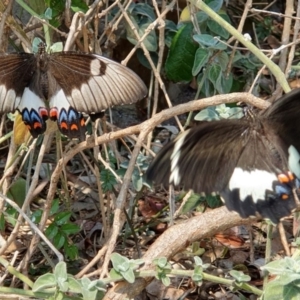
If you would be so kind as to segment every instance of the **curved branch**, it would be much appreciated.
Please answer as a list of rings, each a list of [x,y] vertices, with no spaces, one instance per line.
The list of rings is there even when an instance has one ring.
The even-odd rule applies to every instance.
[[[159,257],[166,257],[169,259],[177,253],[185,249],[190,243],[208,237],[210,237],[231,227],[243,224],[251,224],[255,218],[242,219],[237,213],[228,211],[226,207],[221,207],[195,217],[169,228],[162,234],[158,238],[149,248],[143,257],[145,264],[142,270],[151,268],[152,259]],[[138,295],[149,283],[154,278],[139,278],[132,284],[125,282],[121,282],[117,284],[106,293],[104,300],[121,300],[127,298],[131,299]]]

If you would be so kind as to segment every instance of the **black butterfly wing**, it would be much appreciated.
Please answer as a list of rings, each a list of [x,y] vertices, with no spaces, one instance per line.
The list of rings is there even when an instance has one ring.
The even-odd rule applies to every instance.
[[[283,96],[261,113],[261,117],[264,118],[264,122],[267,122],[271,124],[273,128],[282,139],[286,141],[286,144],[294,146],[300,154],[300,91],[299,87],[288,93]]]
[[[36,67],[35,64],[35,58],[33,54],[23,53],[19,54],[4,54],[0,55],[0,112],[9,112],[13,111],[17,108],[20,103],[25,87],[29,86],[31,79]]]
[[[166,185],[170,183],[176,186],[182,186],[186,189],[192,189],[196,192],[210,194],[214,192],[220,193],[228,208],[237,211],[243,218],[259,213],[264,217],[269,218],[274,222],[278,222],[281,217],[288,215],[295,206],[294,198],[292,192],[292,184],[289,179],[287,183],[283,183],[278,180],[278,175],[287,171],[287,147],[271,129],[266,127],[258,120],[251,122],[244,120],[224,120],[213,122],[203,123],[185,132],[161,150],[147,171],[146,177],[149,182],[162,183]]]
[[[192,189],[196,192],[200,193],[202,192],[207,193],[218,192],[225,188],[227,185],[243,149],[248,142],[247,134],[241,139],[242,134],[248,130],[248,122],[231,120],[233,121],[222,120],[215,122],[206,122],[189,130],[180,135],[173,141],[164,147],[158,154],[148,169],[146,175],[149,182],[161,183],[165,185],[171,183],[177,186],[182,186],[186,189]]]

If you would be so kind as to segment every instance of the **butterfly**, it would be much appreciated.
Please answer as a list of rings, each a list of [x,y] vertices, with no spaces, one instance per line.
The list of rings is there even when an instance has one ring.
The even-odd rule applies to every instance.
[[[130,69],[114,61],[99,55],[73,52],[64,52],[46,53],[45,46],[42,42],[36,54],[27,53],[5,54],[0,55],[0,112],[5,113],[17,110],[21,113],[23,121],[34,138],[46,131],[46,120],[50,119],[57,122],[58,127],[61,132],[71,138],[77,138],[84,139],[85,133],[85,124],[82,113],[90,114],[100,112],[112,106],[116,105],[134,103],[147,95],[147,88],[141,79]]]
[[[278,223],[281,218],[290,214],[296,205],[293,189],[299,187],[300,169],[300,88],[286,94],[265,110],[259,113],[240,120],[231,119],[207,122],[203,122],[199,125],[182,133],[161,150],[150,165],[146,173],[146,181],[166,185],[170,184],[187,189],[191,189],[198,193],[211,194],[219,194],[224,201],[228,209],[236,211],[244,218],[259,215],[270,220],[274,223]]]

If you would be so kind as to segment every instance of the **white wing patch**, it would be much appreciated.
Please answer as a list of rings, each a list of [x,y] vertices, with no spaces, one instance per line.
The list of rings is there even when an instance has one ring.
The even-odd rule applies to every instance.
[[[240,168],[235,168],[230,180],[229,184],[229,188],[231,191],[235,189],[239,189],[241,201],[244,201],[248,196],[252,196],[254,202],[256,203],[257,200],[265,200],[265,190],[273,190],[273,182],[278,180],[276,174],[267,172],[268,171],[260,170],[247,171]]]
[[[43,100],[36,94],[27,87],[24,90],[21,100],[17,107],[21,112],[25,109],[26,109],[29,111],[34,110],[38,113],[40,108],[45,108],[45,104]]]
[[[288,162],[289,170],[296,175],[297,178],[300,179],[300,157],[299,153],[296,148],[292,145],[288,148],[289,157],[288,155]]]
[[[70,106],[69,101],[68,101],[64,92],[62,89],[59,89],[57,93],[52,96],[49,103],[50,104],[50,108],[57,108],[58,112],[59,111],[63,108],[65,108],[67,111]]]
[[[180,157],[181,153],[180,149],[184,142],[186,137],[190,130],[188,130],[186,131],[180,135],[174,145],[174,149],[170,157],[171,163],[171,172],[169,180],[169,184],[174,183],[175,186],[180,184],[181,178],[179,170],[178,162]]]
[[[21,100],[21,98],[20,97],[16,97],[16,94],[14,90],[13,89],[7,90],[5,85],[0,85],[0,100],[1,98],[0,106],[0,110],[6,112],[10,111],[14,111],[18,106]]]

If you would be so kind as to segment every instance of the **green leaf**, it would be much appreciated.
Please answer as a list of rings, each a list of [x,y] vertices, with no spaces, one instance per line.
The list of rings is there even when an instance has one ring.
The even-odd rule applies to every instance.
[[[66,243],[65,245],[64,243],[64,250],[65,254],[70,260],[74,260],[78,258],[78,249],[75,245],[71,245]]]
[[[48,288],[57,286],[56,285],[56,279],[54,275],[54,274],[47,273],[37,278],[38,279],[34,282],[32,290],[35,292],[41,291]]]
[[[71,217],[71,212],[59,212],[59,213],[55,215],[54,220],[57,225],[61,225],[64,224],[69,221],[70,215]]]
[[[53,43],[55,44],[51,45],[50,50],[51,53],[55,52],[59,52],[63,51],[63,43],[61,42],[56,42],[58,43]]]
[[[223,72],[227,69],[229,61],[229,57],[227,53],[228,52],[223,51],[221,52],[217,55],[216,60],[220,66]]]
[[[276,300],[295,300],[299,299],[300,289],[294,285],[290,285],[286,286],[281,285],[279,281],[278,280],[274,280],[270,282],[265,286],[263,297],[264,300],[271,300],[269,299]]]
[[[234,270],[232,270],[229,272],[232,277],[239,282],[247,282],[251,280],[251,277],[248,275],[246,275],[242,272]]]
[[[111,269],[109,273],[111,278],[114,280],[121,280],[123,278],[120,273],[115,270],[116,269]]]
[[[103,192],[111,191],[113,190],[113,186],[117,183],[117,181],[114,175],[111,171],[107,169],[103,169],[100,173],[100,176],[102,184]]]
[[[59,206],[59,198],[58,200],[57,198],[53,200],[52,205],[50,210],[50,214],[49,215],[51,216],[58,212]]]
[[[120,266],[128,264],[128,268],[129,266],[129,259],[117,253],[112,253],[110,258],[112,262],[113,268],[118,271],[119,271],[119,266]],[[124,270],[124,266],[122,268],[122,270]]]
[[[63,224],[60,228],[61,231],[66,235],[75,234],[79,232],[80,231],[80,227],[76,224],[68,223],[67,224]]]
[[[194,63],[192,71],[193,76],[196,76],[205,65],[208,61],[210,56],[210,53],[208,49],[202,48],[198,48],[195,54],[195,56]]]
[[[48,7],[45,12],[44,14],[44,18],[47,20],[51,20],[52,18],[52,9]]]
[[[192,194],[188,199],[184,205],[182,209],[182,213],[184,214],[191,211],[197,207],[202,201],[203,203],[203,198],[198,194]]]
[[[45,235],[46,235],[48,239],[52,240],[57,234],[58,232],[58,228],[56,223],[52,223],[52,225],[51,223],[45,231]]]
[[[183,26],[180,29],[173,38],[172,42],[165,65],[166,76],[167,76],[169,80],[176,82],[185,81],[187,82],[191,80],[193,76],[192,71],[194,63],[195,54],[198,48],[197,44],[195,44],[192,38],[193,30],[193,23],[188,23]]]
[[[86,300],[92,300],[96,299],[98,291],[97,290],[95,287],[93,287],[90,289],[91,280],[89,278],[83,277],[81,280],[82,287],[82,291],[83,299]]]
[[[222,94],[226,94],[230,92],[232,88],[233,84],[233,75],[231,73],[227,76],[229,77],[223,76],[221,76],[222,93]]]
[[[143,178],[138,169],[136,168],[135,168],[133,173],[132,174],[132,183],[136,191],[141,191],[141,190],[143,186]]]
[[[219,196],[208,195],[204,198],[206,198],[207,205],[211,208],[221,207],[220,206],[222,205],[222,201],[221,201]]]
[[[53,241],[53,243],[56,248],[59,249],[65,244],[66,240],[65,236],[61,233],[59,232],[54,236]]]
[[[65,292],[67,292],[68,288],[68,283],[67,281],[68,277],[67,273],[66,264],[65,262],[59,262],[56,266],[54,270],[54,274],[60,291]]]
[[[279,259],[281,260],[276,260],[271,262],[266,265],[261,267],[262,270],[266,270],[270,273],[274,275],[279,275],[286,272],[286,263],[284,259]]]
[[[207,76],[210,81],[216,86],[217,81],[222,75],[221,67],[218,65],[217,65],[213,64],[215,65],[210,65],[208,68],[208,74]]]
[[[207,23],[208,27],[211,31],[219,36],[223,37],[224,39],[228,39],[228,38],[230,35],[230,33],[223,27],[216,22],[217,21],[212,20],[208,20]]]
[[[217,12],[222,8],[223,2],[223,0],[214,0],[206,4],[215,12]]]
[[[199,112],[194,118],[197,121],[206,121],[219,120],[220,118],[218,113],[216,112],[215,107],[207,107]]]
[[[196,17],[197,21],[199,24],[200,25],[206,21],[209,17],[208,16],[205,12],[201,11],[200,11],[196,13]]]
[[[155,30],[152,30],[143,41],[143,42],[146,47],[148,51],[152,51],[153,52],[157,51],[157,46],[158,48],[157,42],[157,38]],[[151,23],[150,21],[143,24],[139,27],[138,32],[140,37],[144,35],[149,26],[152,22]],[[133,43],[134,45],[137,43]]]
[[[154,53],[157,49],[157,39],[155,30],[152,30],[147,36],[144,40],[143,42],[146,47],[148,51],[153,51]],[[146,30],[148,27],[152,22],[150,21],[140,24],[138,24],[138,21],[134,15],[130,14],[129,15],[131,20],[135,26],[137,29],[138,27],[138,33],[140,37],[144,35]],[[126,36],[128,40],[129,41],[134,45],[136,45],[138,41],[135,35],[135,34],[129,24],[126,21],[125,25],[126,29]]]
[[[71,3],[71,8],[76,14],[76,12],[80,12],[80,11],[85,13],[87,12],[89,8],[85,1],[81,0],[72,0]]]
[[[26,196],[26,180],[22,178],[18,178],[11,186],[7,194],[7,197],[14,201],[20,207],[22,207],[23,204]]]
[[[3,231],[5,228],[5,220],[4,215],[3,213],[0,217],[0,231]]]
[[[128,269],[127,271],[123,272],[121,272],[122,275],[125,280],[130,283],[134,283],[135,279],[135,277],[134,273],[132,269]]]
[[[200,283],[203,279],[203,271],[201,267],[202,266],[196,266],[194,270],[194,272],[192,276],[192,280],[197,283]]]
[[[73,293],[81,293],[81,285],[80,281],[73,277],[74,276],[68,275],[68,279],[67,279],[70,292]]]
[[[137,57],[140,63],[145,67],[151,70],[152,70],[152,68],[147,58],[146,58],[142,49],[137,49],[136,54],[137,52]],[[151,59],[156,67],[158,60],[158,54],[155,52],[149,52]]]
[[[67,270],[66,263],[64,262],[60,262],[55,266],[54,273],[55,277],[57,281],[65,282],[66,281],[68,277],[67,274]]]
[[[161,280],[164,285],[165,287],[166,285],[166,287],[170,285],[171,281],[170,283],[170,278],[166,276],[164,277],[162,277]]]
[[[214,36],[207,34],[195,34],[194,36],[193,34],[193,39],[201,46],[215,46],[218,42],[219,41],[215,39]]]
[[[133,8],[132,12],[136,12],[135,13],[146,17],[152,22],[156,19],[156,15],[155,15],[153,7],[146,3],[136,3]]]

